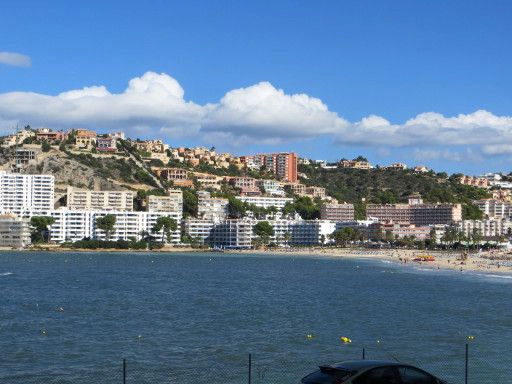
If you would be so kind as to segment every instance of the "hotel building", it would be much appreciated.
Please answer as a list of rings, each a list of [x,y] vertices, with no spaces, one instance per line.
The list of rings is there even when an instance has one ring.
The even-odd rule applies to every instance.
[[[353,204],[349,204],[345,203],[346,204],[324,204],[321,209],[321,220],[342,221],[349,221],[354,220],[354,208]]]

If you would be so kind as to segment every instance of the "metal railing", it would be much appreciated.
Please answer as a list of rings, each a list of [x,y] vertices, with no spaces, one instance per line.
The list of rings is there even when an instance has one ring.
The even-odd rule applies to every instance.
[[[317,369],[319,365],[354,359],[389,360],[401,362],[419,367],[452,384],[505,384],[511,382],[512,372],[512,354],[504,354],[498,353],[493,356],[486,350],[467,344],[462,344],[457,348],[447,352],[441,350],[434,356],[428,353],[423,357],[421,351],[404,359],[404,351],[396,352],[380,346],[346,349],[337,361],[310,361],[305,358],[283,357],[279,359],[273,359],[256,354],[234,355],[217,359],[216,356],[201,356],[196,359],[172,363],[127,359],[105,362],[99,366],[80,367],[71,365],[64,368],[48,367],[48,369],[23,371],[22,367],[18,367],[13,371],[4,370],[0,363],[0,383],[5,384],[116,384],[211,384],[215,383],[230,384],[298,384],[303,377]]]

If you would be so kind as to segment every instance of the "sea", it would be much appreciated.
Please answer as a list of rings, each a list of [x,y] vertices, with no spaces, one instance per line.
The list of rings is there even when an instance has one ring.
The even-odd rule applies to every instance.
[[[380,260],[318,256],[217,253],[99,253],[1,252],[0,257],[0,384],[60,383],[178,383],[182,384],[213,383],[296,383],[319,366],[352,359],[379,359],[413,364],[452,383],[472,383],[512,383],[512,275],[423,269]]]

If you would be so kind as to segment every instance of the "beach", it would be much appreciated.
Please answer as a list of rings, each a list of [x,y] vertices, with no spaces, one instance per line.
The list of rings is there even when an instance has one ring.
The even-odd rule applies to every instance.
[[[354,258],[366,258],[387,260],[409,266],[420,266],[434,270],[441,269],[448,269],[462,271],[468,271],[494,273],[501,273],[512,274],[512,254],[507,251],[499,250],[482,251],[481,253],[468,253],[467,258],[463,259],[463,251],[459,250],[436,251],[428,250],[394,249],[338,248],[330,247],[312,247],[308,248],[285,248],[261,250],[256,252],[275,254],[306,255],[322,255],[331,257]],[[420,261],[414,260],[425,256],[433,256],[433,261]],[[254,253],[254,250],[243,251],[238,250],[234,251],[228,251],[235,253]]]

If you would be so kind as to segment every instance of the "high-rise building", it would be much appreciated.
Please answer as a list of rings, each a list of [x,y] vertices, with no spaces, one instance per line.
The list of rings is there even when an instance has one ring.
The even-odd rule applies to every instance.
[[[40,215],[54,208],[54,176],[50,175],[34,175],[12,174],[0,170],[0,213],[13,213],[19,216],[24,217],[28,215]]]
[[[298,159],[297,155],[294,153],[282,152],[284,153],[279,153],[261,154],[249,156],[244,156],[240,157],[241,162],[248,168],[258,170],[263,167],[267,170],[270,171],[280,179],[287,182],[295,183],[298,179],[297,169]]]

